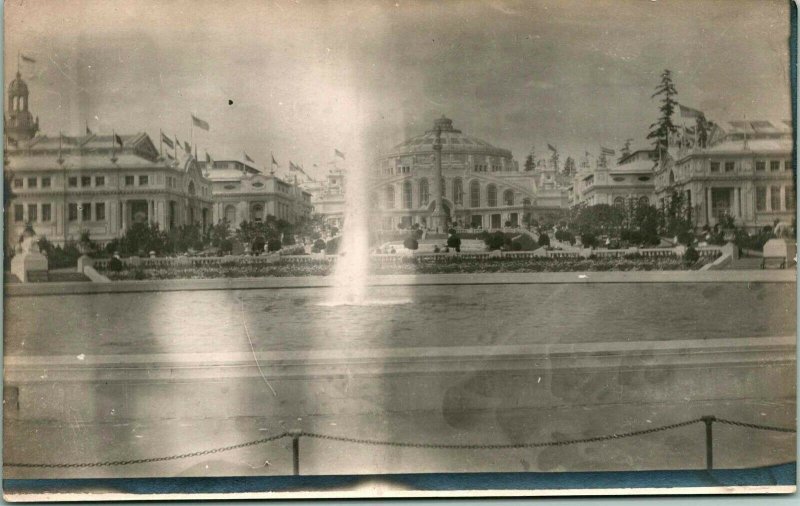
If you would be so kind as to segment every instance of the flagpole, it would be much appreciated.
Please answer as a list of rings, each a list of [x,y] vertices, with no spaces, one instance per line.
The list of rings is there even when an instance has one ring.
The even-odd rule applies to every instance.
[[[164,159],[163,158],[163,132],[160,128],[159,142],[159,146],[160,158]]]

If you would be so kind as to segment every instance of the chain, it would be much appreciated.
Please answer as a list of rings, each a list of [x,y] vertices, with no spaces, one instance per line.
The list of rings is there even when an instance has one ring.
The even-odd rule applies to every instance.
[[[663,431],[690,425],[703,421],[698,419],[636,431],[585,438],[559,441],[500,444],[468,444],[464,445],[452,444],[416,443],[386,441],[367,439],[361,439],[306,432],[301,432],[299,436],[367,445],[416,448],[437,449],[507,449],[563,446],[575,444],[597,442],[637,436]]]
[[[272,436],[234,445],[212,449],[170,456],[144,459],[82,463],[63,463],[47,464],[25,463],[4,463],[5,466],[13,467],[32,468],[87,468],[102,467],[119,466],[175,460],[213,454],[263,444],[269,442],[288,436],[289,434],[285,432]]]
[[[8,467],[36,468],[89,468],[132,465],[182,459],[224,452],[262,444],[286,437],[298,438],[303,437],[365,445],[433,449],[463,449],[474,450],[497,449],[513,449],[563,446],[606,441],[645,435],[665,431],[703,422],[703,417],[686,421],[640,430],[592,437],[555,441],[496,444],[445,444],[400,442],[370,439],[363,439],[301,431],[297,432],[285,432],[264,438],[233,445],[212,449],[176,455],[143,459],[81,463],[62,463],[48,464],[26,463],[4,463]],[[713,422],[755,429],[791,433],[795,433],[796,429],[746,423],[724,419],[714,418]]]
[[[786,428],[764,425],[754,424],[734,421],[720,418],[716,418],[715,421],[724,424],[762,430],[781,432],[790,433],[796,433],[796,429],[792,428]]]

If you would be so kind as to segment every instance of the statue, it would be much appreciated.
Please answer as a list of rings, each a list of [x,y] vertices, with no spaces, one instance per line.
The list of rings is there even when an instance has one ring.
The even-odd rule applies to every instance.
[[[16,254],[11,260],[11,273],[15,275],[21,282],[25,283],[30,282],[31,273],[44,273],[45,279],[48,271],[48,263],[47,259],[40,251],[38,243],[38,237],[30,224],[27,224],[23,232],[16,248]]]

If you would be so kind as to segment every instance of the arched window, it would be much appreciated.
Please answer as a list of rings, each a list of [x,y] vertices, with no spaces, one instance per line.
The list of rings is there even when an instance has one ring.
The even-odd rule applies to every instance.
[[[477,180],[473,180],[470,184],[470,207],[475,208],[480,207],[480,185]]]
[[[234,227],[238,225],[236,222],[236,209],[234,205],[229,205],[225,207],[224,218],[228,224]]]
[[[671,185],[675,183],[675,176],[673,171],[671,170],[670,169],[669,178],[669,184]]]
[[[513,206],[514,204],[514,193],[512,190],[508,189],[503,194],[503,202],[505,206]]]
[[[623,197],[616,197],[613,202],[613,205],[616,207],[624,207],[625,201]]]
[[[463,205],[463,183],[461,178],[455,178],[452,183],[453,187],[452,193],[453,197],[453,202],[458,205]]]
[[[193,181],[190,181],[188,187],[188,193],[193,196],[197,193],[196,192],[195,186]]]
[[[395,191],[394,186],[386,186],[385,193],[385,207],[388,209],[393,209],[395,206]]]
[[[649,200],[647,196],[641,196],[639,200],[639,205],[642,206],[648,206],[649,204]]]
[[[488,207],[497,207],[497,190],[494,184],[490,184],[487,188],[487,203]]]
[[[429,187],[427,179],[421,179],[419,182],[419,203],[420,207],[428,205],[430,196],[429,193]]]
[[[410,181],[406,180],[403,185],[403,202],[404,208],[408,209],[412,208],[412,186]]]
[[[523,201],[523,206],[526,207],[530,207],[531,205],[531,200],[528,198],[524,198]]]

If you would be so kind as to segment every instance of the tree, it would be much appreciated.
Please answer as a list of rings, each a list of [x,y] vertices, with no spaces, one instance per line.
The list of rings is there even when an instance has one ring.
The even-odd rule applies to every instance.
[[[453,248],[458,252],[460,252],[461,240],[461,239],[457,234],[453,232],[448,238],[447,241],[447,245],[449,248]]]
[[[533,152],[527,156],[524,163],[524,170],[527,171],[533,171],[535,168],[535,164],[533,154]]]
[[[707,147],[710,131],[713,126],[713,122],[707,120],[703,114],[697,117],[696,121],[697,139],[698,147],[703,148]]]
[[[414,235],[411,235],[404,240],[403,244],[406,249],[413,250],[417,250],[418,248],[418,242]]]
[[[209,231],[209,236],[212,246],[219,247],[223,241],[230,239],[231,235],[230,226],[229,222],[224,218],[217,223],[218,224],[212,226]]]
[[[669,146],[669,141],[670,135],[676,134],[678,130],[672,121],[672,116],[677,105],[677,101],[673,98],[678,94],[672,81],[672,74],[670,70],[666,69],[661,73],[661,81],[651,98],[661,97],[660,116],[657,121],[650,126],[650,131],[647,136],[648,139],[654,139],[653,143],[658,155],[663,155],[663,153]]]
[[[565,161],[564,164],[563,174],[570,177],[574,175],[577,171],[575,161],[571,156],[568,156]]]

